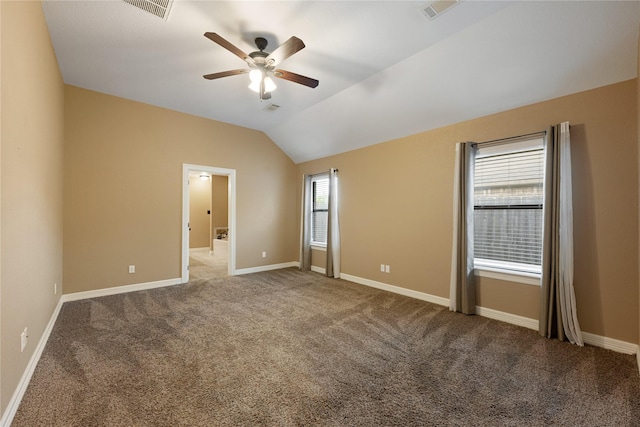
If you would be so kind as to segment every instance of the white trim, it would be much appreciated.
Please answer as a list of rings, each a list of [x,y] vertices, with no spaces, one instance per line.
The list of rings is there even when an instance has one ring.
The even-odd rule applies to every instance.
[[[235,274],[238,275],[249,274],[254,273],[274,270],[293,267],[299,267],[299,261],[288,262],[284,263],[267,265],[255,267],[240,269],[235,270]]]
[[[449,299],[421,292],[387,284],[368,279],[358,277],[343,273],[341,273],[340,278],[348,281],[367,286],[406,296],[421,300],[448,307],[449,303]]]
[[[636,351],[637,360],[638,368],[640,373],[640,348]]]
[[[603,348],[630,355],[638,353],[638,345],[607,337],[597,335],[583,331],[582,336],[585,344],[589,344],[594,346]]]
[[[322,251],[326,252],[327,251],[326,247],[326,243],[324,246],[320,245],[317,243],[312,243],[311,245],[311,249],[314,250]]]
[[[194,171],[207,173],[211,175],[228,176],[228,225],[229,233],[228,240],[229,244],[228,267],[228,274],[233,275],[237,274],[236,269],[236,170],[223,168],[190,164],[184,163],[183,168],[182,197],[182,221],[181,219],[182,240],[181,260],[182,270],[181,275],[183,284],[189,281],[188,263],[189,243],[188,223],[189,221],[189,172]]]
[[[492,309],[476,306],[476,314],[480,316],[527,328],[529,329],[538,330],[539,328],[539,321],[535,319],[528,318]]]
[[[321,267],[311,265],[311,271],[322,274],[326,274],[326,269]]]
[[[174,278],[165,280],[128,285],[100,289],[73,293],[63,295],[61,299],[63,302],[74,301],[105,296],[113,295],[144,290],[177,285],[183,283],[181,278]]]
[[[19,406],[33,374],[42,354],[56,321],[64,301],[61,296],[41,337],[13,394],[0,421],[0,426],[10,426]]]
[[[489,267],[482,266],[482,267],[474,267],[474,275],[477,277],[483,277],[512,282],[520,283],[530,285],[541,286],[541,282],[540,275],[537,275],[529,273],[516,273],[512,271],[497,269],[493,269]]]

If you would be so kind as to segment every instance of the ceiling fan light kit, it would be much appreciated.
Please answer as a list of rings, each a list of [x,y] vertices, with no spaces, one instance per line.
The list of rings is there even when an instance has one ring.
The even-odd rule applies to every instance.
[[[270,76],[265,76],[262,70],[254,69],[249,74],[251,82],[248,87],[253,91],[260,94],[261,86],[262,84],[264,87],[264,92],[270,93],[277,88],[276,84],[273,81]]]
[[[249,73],[250,81],[249,88],[258,93],[261,100],[272,98],[270,93],[277,88],[271,76],[314,88],[318,86],[319,81],[311,78],[287,71],[274,68],[280,63],[305,47],[304,43],[298,38],[293,36],[271,53],[265,52],[268,43],[265,38],[259,37],[254,40],[258,50],[247,54],[220,36],[216,33],[208,32],[204,36],[239,57],[249,65],[249,69],[238,69],[204,75],[205,79],[211,80],[234,75]]]

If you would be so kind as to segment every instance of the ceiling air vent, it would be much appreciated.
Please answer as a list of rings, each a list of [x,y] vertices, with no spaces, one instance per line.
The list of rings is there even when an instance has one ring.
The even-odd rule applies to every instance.
[[[264,109],[267,111],[275,111],[279,109],[280,107],[279,105],[275,104],[271,104]]]
[[[166,21],[168,20],[168,16],[172,5],[174,0],[122,0],[125,2],[156,16],[161,18]]]
[[[458,3],[459,0],[438,0],[421,9],[422,13],[432,20],[451,8]]]

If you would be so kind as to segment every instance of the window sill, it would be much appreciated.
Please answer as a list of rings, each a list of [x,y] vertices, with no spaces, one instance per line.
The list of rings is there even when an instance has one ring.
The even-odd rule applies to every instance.
[[[525,284],[531,285],[540,286],[540,275],[534,273],[514,272],[516,271],[495,268],[483,267],[476,267],[474,270],[474,275],[478,277],[485,277],[500,280]]]
[[[311,249],[313,250],[326,251],[326,245],[312,244],[311,245]]]

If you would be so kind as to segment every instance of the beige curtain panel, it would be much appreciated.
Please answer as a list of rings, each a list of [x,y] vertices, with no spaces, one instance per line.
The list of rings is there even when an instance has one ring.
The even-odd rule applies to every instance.
[[[561,340],[568,340],[572,343],[583,346],[582,334],[578,323],[573,280],[573,226],[570,127],[567,121],[548,129],[545,141],[545,186],[542,273],[541,281],[542,289],[539,330],[540,334],[549,338],[557,338]]]
[[[303,175],[302,198],[301,244],[300,263],[300,270],[305,271],[310,271],[311,267],[311,214],[312,216],[311,207],[311,183],[312,175]]]
[[[476,302],[475,295],[474,264],[473,194],[474,180],[475,144],[470,142],[456,144],[456,157],[454,181],[454,222],[451,277],[450,284],[450,310],[474,315]]]
[[[329,192],[327,242],[326,276],[334,278],[340,278],[340,271],[341,247],[339,221],[338,174],[338,170],[332,168],[329,172]]]

